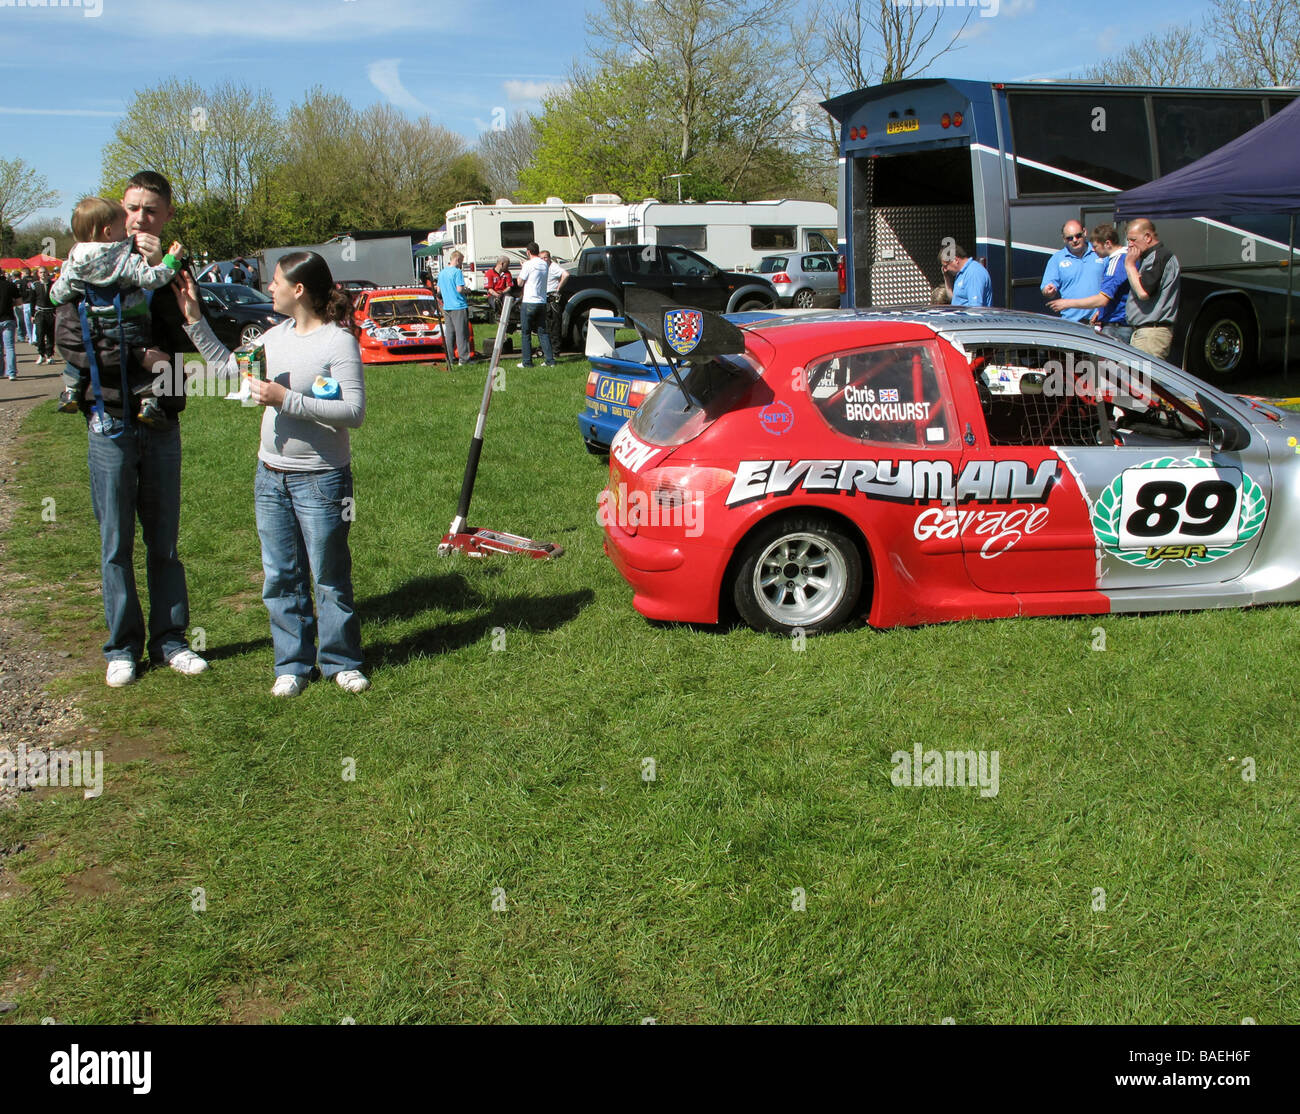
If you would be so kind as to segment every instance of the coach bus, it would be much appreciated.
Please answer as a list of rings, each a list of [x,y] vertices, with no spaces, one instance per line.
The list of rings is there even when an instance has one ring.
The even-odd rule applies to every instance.
[[[1088,228],[1114,218],[1113,195],[1179,169],[1241,135],[1291,103],[1300,92],[1287,89],[1227,90],[913,79],[871,87],[826,101],[824,106],[840,124],[840,239],[847,262],[845,305],[890,305],[929,300],[932,289],[943,282],[938,256],[945,236],[965,246],[990,271],[996,305],[1046,312],[1039,285],[1048,257],[1062,246],[1061,226],[1072,217]],[[1173,358],[1210,380],[1248,375],[1269,358],[1280,362],[1287,294],[1288,219],[1284,216],[1214,216],[1156,222],[1159,237],[1178,257],[1183,278]]]

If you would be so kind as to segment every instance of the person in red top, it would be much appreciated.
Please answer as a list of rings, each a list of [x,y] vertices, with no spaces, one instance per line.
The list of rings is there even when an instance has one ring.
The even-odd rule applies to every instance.
[[[510,272],[508,256],[501,256],[493,266],[483,274],[489,303],[491,320],[499,321],[502,301],[506,295],[515,293],[516,282]]]

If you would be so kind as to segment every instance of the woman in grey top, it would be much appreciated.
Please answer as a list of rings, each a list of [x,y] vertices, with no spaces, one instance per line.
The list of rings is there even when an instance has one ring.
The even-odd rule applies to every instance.
[[[256,516],[265,575],[263,597],[271,618],[276,678],[271,694],[288,698],[300,694],[316,665],[348,692],[360,693],[370,686],[362,670],[359,620],[354,611],[348,534],[354,506],[348,429],[361,426],[365,409],[365,384],[348,298],[334,286],[327,262],[315,252],[295,252],[281,258],[269,289],[275,310],[291,317],[262,335],[267,380],[250,380],[251,397],[264,407],[255,491]],[[182,271],[176,293],[187,323],[185,329],[206,361],[232,368],[234,358],[201,318],[195,281]],[[319,376],[338,382],[336,398],[316,398],[311,391]],[[312,608],[311,579],[315,580],[315,613]]]

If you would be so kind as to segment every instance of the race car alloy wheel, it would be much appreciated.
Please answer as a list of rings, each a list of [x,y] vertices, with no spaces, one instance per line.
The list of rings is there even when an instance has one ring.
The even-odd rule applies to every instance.
[[[239,334],[239,342],[241,347],[253,346],[262,335],[264,331],[261,326],[251,324],[244,327]]]
[[[811,308],[814,304],[815,297],[811,289],[804,288],[797,291],[792,300],[792,305],[797,308]]]
[[[840,626],[852,616],[862,589],[863,570],[861,554],[852,540],[830,523],[817,518],[789,518],[761,528],[745,541],[735,581],[734,599],[741,618],[753,628],[772,631],[829,630]]]

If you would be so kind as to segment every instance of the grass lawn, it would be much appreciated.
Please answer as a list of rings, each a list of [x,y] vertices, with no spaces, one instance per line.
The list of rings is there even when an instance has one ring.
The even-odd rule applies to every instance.
[[[434,550],[453,513],[485,370],[397,366],[370,371],[368,421],[353,437],[358,515],[351,536],[371,691],[358,697],[319,683],[294,702],[271,699],[272,658],[251,500],[259,412],[211,398],[193,398],[186,413],[181,550],[212,670],[192,680],[154,669],[133,688],[108,691],[94,653],[104,634],[82,424],[43,405],[29,417],[20,473],[22,507],[7,541],[28,618],[53,647],[88,653],[86,670],[61,681],[99,731],[78,745],[106,747],[106,789],[93,801],[72,790],[27,793],[0,821],[0,973],[19,1022],[330,1022],[699,1022],[1218,1023],[1299,1021],[1300,781],[1295,772],[1300,609],[976,623],[884,632],[865,629],[793,643],[747,631],[655,627],[632,611],[629,591],[603,555],[595,508],[606,466],[585,452],[575,424],[588,365],[514,370],[493,405],[471,522],[563,543],[560,561],[437,559]],[[894,787],[890,754],[917,744],[999,751],[1001,791]]]

